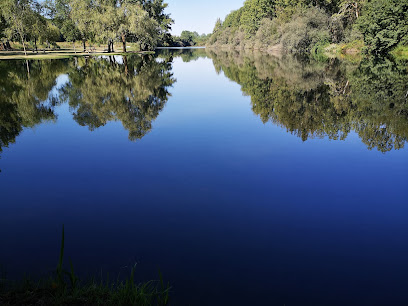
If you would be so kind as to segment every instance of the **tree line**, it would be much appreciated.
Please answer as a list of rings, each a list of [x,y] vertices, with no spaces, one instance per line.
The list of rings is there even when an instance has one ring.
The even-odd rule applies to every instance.
[[[181,47],[200,46],[205,46],[206,43],[211,34],[204,34],[204,33],[200,35],[198,32],[185,30],[181,32],[180,36],[173,36],[172,43],[171,41],[171,46],[176,47]]]
[[[108,52],[113,52],[114,42],[120,42],[122,46],[122,51],[126,52],[126,42],[137,42],[141,50],[152,50],[160,43],[164,43],[171,38],[170,32],[173,21],[164,11],[168,5],[161,0],[46,0],[42,2],[34,0],[3,0],[0,9],[0,17],[1,21],[0,32],[1,45],[3,49],[10,49],[9,41],[17,41],[21,43],[26,55],[27,47],[27,42],[33,42],[36,52],[38,42],[45,43],[49,46],[57,41],[66,41],[75,43],[77,41],[82,41],[85,53],[87,41],[106,44]]]
[[[387,53],[399,45],[408,45],[408,0],[247,0],[239,10],[233,11],[222,20],[218,19],[207,45],[212,46],[246,49],[267,49],[274,45],[292,52],[310,52],[318,47],[332,43],[351,43],[359,41],[364,42],[367,52],[378,55]]]

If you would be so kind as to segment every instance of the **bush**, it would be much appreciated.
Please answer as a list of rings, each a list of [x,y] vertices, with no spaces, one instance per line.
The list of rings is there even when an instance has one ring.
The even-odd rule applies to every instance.
[[[329,21],[329,17],[323,10],[316,7],[312,7],[307,9],[302,9],[292,16],[291,21],[280,28],[281,35],[281,42],[286,50],[293,52],[309,52],[316,43],[330,42],[330,34],[328,29]]]

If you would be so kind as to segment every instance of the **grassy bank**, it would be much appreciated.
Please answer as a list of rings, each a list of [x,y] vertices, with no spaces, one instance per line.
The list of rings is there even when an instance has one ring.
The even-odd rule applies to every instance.
[[[168,305],[168,300],[169,288],[159,281],[152,281],[140,284],[136,284],[133,277],[134,271],[132,271],[131,275],[126,281],[111,283],[107,280],[106,282],[89,281],[85,283],[78,283],[74,286],[68,285],[61,285],[53,276],[49,279],[36,282],[24,279],[21,283],[4,285],[0,292],[0,305]]]
[[[56,45],[49,48],[43,45],[39,45],[36,52],[33,45],[28,45],[27,51],[27,55],[25,55],[21,44],[17,43],[11,43],[12,51],[0,51],[0,60],[13,59],[49,59],[68,58],[74,56],[103,55],[121,55],[130,53],[154,53],[152,52],[141,52],[137,44],[133,43],[127,43],[127,53],[122,53],[122,45],[115,45],[114,48],[115,52],[107,53],[105,46],[90,44],[86,44],[86,52],[83,52],[83,47],[82,43],[76,43],[58,42]]]
[[[139,284],[135,282],[135,268],[132,268],[128,277],[124,280],[111,281],[107,275],[106,280],[98,280],[94,279],[84,282],[79,279],[75,273],[72,263],[69,270],[65,270],[63,265],[64,253],[64,231],[63,229],[60,254],[57,267],[54,273],[44,279],[37,281],[33,281],[27,278],[18,282],[13,282],[9,281],[4,277],[0,277],[0,305],[143,305],[168,305],[169,299],[170,285],[164,283],[161,273],[159,271],[159,280],[155,281],[150,281]]]

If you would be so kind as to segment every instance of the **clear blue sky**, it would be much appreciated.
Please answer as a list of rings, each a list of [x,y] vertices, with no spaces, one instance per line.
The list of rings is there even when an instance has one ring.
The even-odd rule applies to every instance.
[[[166,12],[171,14],[171,17],[176,21],[172,28],[172,34],[179,35],[183,30],[196,31],[200,34],[212,32],[217,18],[224,19],[227,14],[231,11],[240,8],[243,4],[245,0],[207,0],[203,1],[191,0],[165,0],[164,2],[169,4]]]

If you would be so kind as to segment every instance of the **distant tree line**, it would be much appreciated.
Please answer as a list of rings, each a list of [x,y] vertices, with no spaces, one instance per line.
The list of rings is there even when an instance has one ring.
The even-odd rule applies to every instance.
[[[106,44],[108,53],[113,51],[114,42],[121,42],[123,52],[126,52],[126,42],[137,42],[142,50],[150,50],[155,48],[158,44],[162,44],[171,39],[170,31],[173,20],[163,11],[168,5],[161,0],[46,0],[42,2],[34,0],[3,0],[0,9],[0,36],[1,42],[0,49],[10,49],[9,41],[17,41],[21,43],[25,53],[27,49],[27,43],[32,42],[37,51],[37,42],[46,43],[48,47],[58,41],[66,41],[71,42],[82,41],[85,52],[87,41],[102,44]]]
[[[194,31],[195,32],[185,30],[181,32],[180,36],[173,36],[172,46],[179,47],[200,46],[205,46],[206,43],[211,34],[201,34],[201,36],[198,32]]]
[[[224,21],[218,18],[212,34],[208,41],[208,46],[248,49],[267,49],[273,46],[279,46],[291,52],[309,52],[318,46],[333,43],[351,43],[355,41],[364,41],[367,51],[374,54],[385,54],[398,45],[408,45],[408,0],[247,0],[241,8],[228,14]]]

